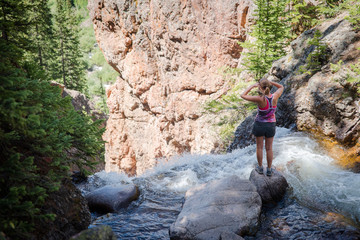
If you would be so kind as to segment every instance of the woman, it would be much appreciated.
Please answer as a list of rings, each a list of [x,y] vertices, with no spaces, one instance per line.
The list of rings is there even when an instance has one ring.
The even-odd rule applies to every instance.
[[[283,93],[284,87],[280,84],[270,81],[263,77],[259,82],[251,86],[244,91],[240,96],[244,99],[256,103],[258,107],[257,109],[258,113],[257,114],[252,132],[256,138],[256,151],[258,164],[255,169],[259,174],[263,174],[263,168],[262,164],[263,156],[263,150],[264,136],[265,138],[265,145],[267,160],[267,170],[266,175],[271,177],[272,173],[272,167],[273,153],[272,146],[275,133],[276,123],[275,113],[276,109],[277,102],[282,93]],[[255,87],[259,87],[258,88],[262,96],[252,96],[247,94]],[[278,88],[276,92],[272,94],[270,93],[270,89],[272,85]]]

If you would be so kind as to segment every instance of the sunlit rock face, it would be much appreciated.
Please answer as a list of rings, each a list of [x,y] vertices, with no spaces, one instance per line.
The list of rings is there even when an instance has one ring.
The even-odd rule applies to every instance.
[[[157,163],[157,159],[168,157],[186,152],[197,153],[207,153],[218,150],[218,139],[211,128],[211,119],[203,114],[203,104],[208,100],[217,98],[228,90],[228,85],[219,71],[220,67],[237,67],[242,50],[238,42],[246,39],[246,30],[254,7],[251,0],[197,0],[189,1],[179,0],[165,1],[161,0],[141,1],[115,0],[91,0],[88,5],[95,30],[96,37],[107,61],[121,74],[116,82],[107,92],[110,115],[104,137],[106,143],[106,171],[122,171],[131,175],[140,174]]]

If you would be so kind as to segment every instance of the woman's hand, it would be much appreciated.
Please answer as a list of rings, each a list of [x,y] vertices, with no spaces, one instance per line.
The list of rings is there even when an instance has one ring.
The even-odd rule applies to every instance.
[[[247,88],[240,96],[240,97],[244,99],[252,102],[256,102],[256,103],[262,100],[261,99],[259,96],[252,96],[247,94],[254,88],[259,87],[259,83],[256,83],[252,85]]]
[[[259,87],[259,83],[256,83],[252,85],[252,88]]]

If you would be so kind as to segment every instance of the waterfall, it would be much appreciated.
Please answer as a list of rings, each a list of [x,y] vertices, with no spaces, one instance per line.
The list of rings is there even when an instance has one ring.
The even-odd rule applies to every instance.
[[[256,146],[252,145],[245,148],[236,150],[231,153],[216,155],[212,154],[202,155],[186,154],[175,157],[168,162],[162,161],[154,168],[137,177],[128,177],[123,174],[99,172],[92,176],[86,184],[79,186],[84,194],[101,186],[122,183],[133,183],[139,186],[141,192],[140,199],[132,203],[129,208],[119,212],[100,216],[93,214],[94,220],[92,226],[103,224],[110,225],[120,239],[168,239],[168,228],[175,220],[181,209],[185,193],[190,188],[214,179],[218,179],[234,174],[242,178],[248,179],[256,161]],[[327,220],[329,216],[341,216],[345,225],[340,227],[352,231],[360,236],[359,230],[360,214],[360,175],[340,168],[333,159],[329,157],[316,141],[304,133],[294,132],[284,128],[278,128],[273,145],[274,155],[273,166],[284,174],[290,186],[285,202],[278,205],[277,215],[285,208],[292,210],[286,212],[287,216],[270,216],[270,220],[283,219],[283,224],[289,227],[284,236],[295,236],[301,231],[301,226],[307,229],[312,236],[323,238],[325,234],[321,231],[322,227],[327,237],[337,233],[325,230],[336,228],[337,224],[333,219]],[[303,216],[304,221],[298,227],[286,222],[286,218],[299,220],[299,216]],[[309,223],[309,218],[322,223]],[[276,231],[270,234],[283,234]],[[262,226],[263,230],[269,226]],[[264,167],[267,162],[264,158]],[[303,237],[308,237],[305,232]]]

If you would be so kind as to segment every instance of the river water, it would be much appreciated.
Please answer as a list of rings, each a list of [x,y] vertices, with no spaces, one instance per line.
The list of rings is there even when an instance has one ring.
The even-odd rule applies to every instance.
[[[275,206],[263,208],[260,219],[260,225],[258,233],[254,236],[246,236],[245,239],[360,239],[360,174],[356,174],[340,168],[313,139],[303,133],[293,132],[284,128],[277,128],[273,149],[274,153],[273,166],[284,174],[290,186],[284,199]],[[244,148],[236,150],[231,153],[220,155],[185,155],[174,158],[168,162],[160,162],[158,166],[137,177],[128,177],[123,174],[99,172],[89,178],[88,182],[78,186],[84,194],[102,186],[121,183],[132,183],[138,186],[141,193],[139,199],[131,204],[128,208],[116,213],[101,215],[92,214],[93,221],[90,227],[105,225],[110,225],[119,239],[169,239],[168,228],[175,220],[181,209],[186,191],[193,186],[234,174],[242,178],[248,179],[256,161],[255,145]]]

